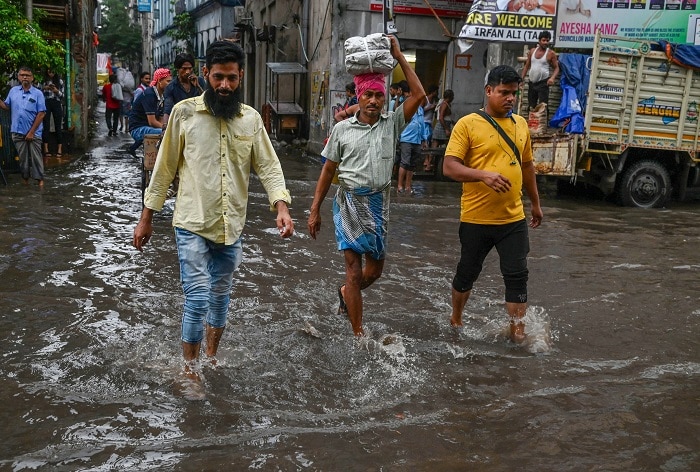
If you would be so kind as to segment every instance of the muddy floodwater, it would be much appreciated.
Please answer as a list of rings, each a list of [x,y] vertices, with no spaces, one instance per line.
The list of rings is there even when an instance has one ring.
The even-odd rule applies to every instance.
[[[155,235],[143,255],[130,247],[131,234],[140,212],[140,164],[123,152],[129,140],[124,136],[100,139],[92,150],[69,164],[48,169],[45,192],[22,186],[16,173],[0,189],[0,333],[2,348],[0,395],[0,470],[327,471],[700,471],[700,247],[698,202],[673,205],[663,210],[626,209],[601,201],[543,196],[544,224],[531,232],[528,344],[520,348],[506,342],[503,286],[495,253],[490,255],[467,307],[461,333],[449,328],[450,285],[458,256],[459,185],[449,182],[417,181],[415,196],[392,195],[389,253],[384,276],[364,294],[366,338],[354,339],[348,321],[337,315],[337,292],[345,267],[334,245],[330,201],[324,203],[322,233],[316,242],[307,235],[306,220],[320,166],[318,158],[297,152],[282,153],[281,159],[292,195],[297,234],[289,240],[279,239],[262,185],[253,177],[244,245],[244,261],[237,275],[217,367],[203,367],[207,399],[195,403],[181,398],[172,387],[181,369],[179,326],[183,300],[171,221],[173,199],[155,219]]]

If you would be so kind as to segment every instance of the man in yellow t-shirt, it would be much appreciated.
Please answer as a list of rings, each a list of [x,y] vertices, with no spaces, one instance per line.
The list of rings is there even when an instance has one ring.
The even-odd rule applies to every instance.
[[[528,228],[522,202],[522,186],[527,191],[531,204],[531,218],[529,226],[535,228],[539,226],[543,217],[536,182],[529,131],[526,119],[511,113],[522,77],[510,66],[498,66],[489,73],[485,90],[487,103],[482,112],[471,114],[460,119],[454,127],[445,153],[443,174],[462,184],[460,228],[461,256],[452,285],[452,308],[451,325],[459,328],[462,324],[462,312],[469,298],[473,284],[477,280],[487,255],[495,246],[499,254],[501,270],[506,288],[506,306],[510,321],[510,337],[516,344],[526,340],[523,319],[527,306],[527,255],[529,251]]]

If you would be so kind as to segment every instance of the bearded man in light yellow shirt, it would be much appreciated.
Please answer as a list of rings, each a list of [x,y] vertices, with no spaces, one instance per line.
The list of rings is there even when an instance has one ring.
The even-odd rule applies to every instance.
[[[443,165],[444,175],[462,183],[461,212],[459,233],[461,245],[461,256],[452,285],[452,310],[451,323],[453,327],[462,327],[462,313],[488,253],[495,247],[498,251],[505,288],[506,309],[510,319],[510,338],[517,343],[525,341],[525,328],[522,320],[527,309],[527,295],[529,238],[522,200],[523,185],[530,199],[532,217],[528,226],[535,228],[539,226],[543,217],[536,183],[529,130],[525,118],[511,113],[522,78],[511,66],[497,66],[489,73],[485,90],[487,102],[483,110],[461,118],[454,127],[446,150]]]
[[[185,362],[184,395],[192,399],[204,398],[202,381],[195,364],[199,356],[201,340],[206,337],[205,355],[213,362],[225,326],[234,272],[242,260],[241,234],[245,224],[250,170],[254,169],[267,193],[272,210],[277,210],[276,224],[282,238],[288,238],[294,233],[294,225],[288,210],[292,198],[286,188],[281,166],[258,112],[240,101],[245,56],[239,45],[228,41],[216,41],[207,50],[204,74],[209,86],[203,95],[181,101],[173,109],[158,155],[150,184],[146,191],[141,218],[134,231],[133,244],[140,252],[151,237],[153,212],[162,210],[170,183],[178,173],[180,181],[173,218],[185,302],[182,320],[182,345]]]

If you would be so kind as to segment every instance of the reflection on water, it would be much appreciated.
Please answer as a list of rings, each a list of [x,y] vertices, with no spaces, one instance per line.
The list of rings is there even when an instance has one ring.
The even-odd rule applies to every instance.
[[[253,181],[244,246],[244,262],[236,278],[228,325],[221,343],[219,363],[200,365],[208,396],[204,402],[187,402],[173,392],[180,370],[179,324],[182,298],[170,218],[173,202],[155,221],[156,235],[143,255],[128,244],[140,210],[139,166],[109,143],[69,165],[51,170],[44,193],[13,184],[0,190],[2,310],[0,318],[3,352],[0,470],[640,470],[694,470],[700,466],[697,411],[700,364],[696,327],[699,319],[697,207],[684,206],[656,212],[625,209],[598,202],[544,198],[544,226],[531,232],[530,305],[526,315],[528,345],[519,348],[506,341],[507,320],[496,254],[490,255],[465,311],[462,331],[449,327],[451,281],[458,257],[459,187],[451,182],[416,182],[416,196],[392,195],[390,252],[384,276],[365,295],[366,337],[354,338],[347,320],[337,315],[337,292],[345,267],[334,246],[329,201],[324,204],[322,233],[316,242],[307,236],[305,221],[320,167],[313,159],[289,155],[282,162],[295,200],[292,211],[299,232],[290,241],[280,240],[261,185]]]

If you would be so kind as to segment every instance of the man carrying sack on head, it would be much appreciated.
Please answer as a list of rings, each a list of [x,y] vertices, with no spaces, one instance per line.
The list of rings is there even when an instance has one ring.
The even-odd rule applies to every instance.
[[[389,198],[396,143],[402,131],[425,99],[425,92],[417,76],[401,52],[397,39],[389,35],[391,56],[398,61],[413,93],[395,112],[383,113],[386,99],[386,84],[384,73],[357,74],[354,80],[360,110],[348,119],[336,124],[322,153],[326,160],[318,181],[308,220],[309,234],[315,239],[321,227],[320,207],[325,198],[337,168],[339,184],[333,203],[333,216],[338,249],[344,253],[346,272],[345,283],[338,288],[339,302],[339,313],[348,315],[355,336],[363,335],[361,290],[368,287],[381,276],[386,252],[386,244],[389,209]]]

